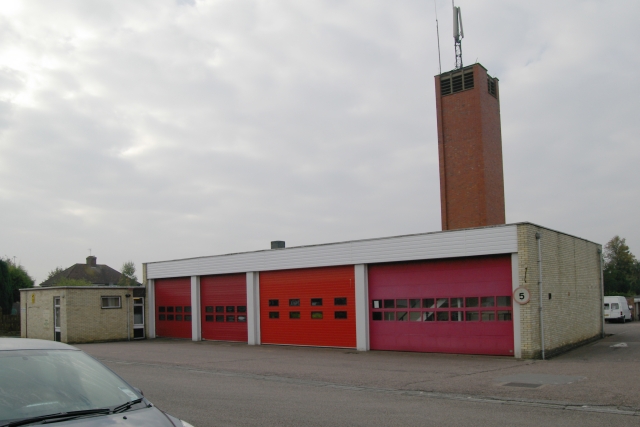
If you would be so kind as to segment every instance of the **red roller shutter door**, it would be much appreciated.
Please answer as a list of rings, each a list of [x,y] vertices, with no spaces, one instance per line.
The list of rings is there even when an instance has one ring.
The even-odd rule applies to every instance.
[[[201,286],[202,338],[209,340],[237,341],[247,342],[247,313],[246,274],[231,274],[229,275],[203,276],[200,280]]]
[[[154,283],[155,290],[156,320],[156,335],[160,337],[183,338],[192,338],[191,299],[191,293],[190,278],[186,278],[156,279]]]
[[[356,324],[354,278],[354,266],[348,266],[265,272],[260,272],[260,299],[261,343],[338,347],[347,347],[352,348],[356,346]]]
[[[370,320],[370,349],[468,354],[513,355],[514,346],[511,296],[512,292],[511,259],[510,255],[371,265],[368,267]]]

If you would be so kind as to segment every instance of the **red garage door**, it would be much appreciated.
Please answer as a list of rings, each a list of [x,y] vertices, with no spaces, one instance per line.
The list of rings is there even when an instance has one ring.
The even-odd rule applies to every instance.
[[[354,266],[339,267],[320,268],[267,272],[260,272],[260,297],[261,341],[266,344],[284,344],[339,347],[356,347],[354,272]]]
[[[174,278],[170,279],[155,279],[156,335],[159,337],[188,338],[192,338],[191,305],[190,278]]]
[[[508,255],[415,262],[369,265],[370,349],[473,354],[513,355],[514,341],[513,336],[511,259]]]
[[[237,341],[247,342],[246,274],[233,274],[229,275],[201,276],[202,335],[203,339],[214,340]]]

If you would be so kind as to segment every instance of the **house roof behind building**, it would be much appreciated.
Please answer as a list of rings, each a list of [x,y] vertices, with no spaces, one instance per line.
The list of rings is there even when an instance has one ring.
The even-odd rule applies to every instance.
[[[94,256],[89,256],[85,264],[77,263],[58,274],[46,280],[39,285],[43,287],[55,286],[61,279],[85,280],[94,285],[117,285],[122,275],[120,272],[104,264],[97,264],[97,258]]]

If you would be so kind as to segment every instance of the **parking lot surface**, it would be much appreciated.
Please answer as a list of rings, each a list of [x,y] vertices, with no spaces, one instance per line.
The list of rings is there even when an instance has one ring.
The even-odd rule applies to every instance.
[[[156,339],[141,341],[77,345],[102,361],[144,392],[158,406],[197,425],[400,425],[410,422],[426,425],[457,425],[471,421],[476,425],[492,425],[498,422],[511,425],[539,425],[542,421],[560,425],[640,425],[640,322],[606,325],[607,338],[546,361],[517,360],[513,358],[390,352],[358,352],[354,350],[279,346],[249,346],[245,344]]]

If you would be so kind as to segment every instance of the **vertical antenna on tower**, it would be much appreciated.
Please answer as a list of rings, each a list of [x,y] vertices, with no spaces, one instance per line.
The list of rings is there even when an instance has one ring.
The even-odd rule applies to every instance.
[[[440,48],[439,33],[439,29],[437,13],[437,7],[436,0],[434,0],[434,5],[436,21],[437,38],[438,48],[439,68],[439,74],[442,74],[441,67],[441,59]]]
[[[453,0],[452,0],[453,12],[453,34],[455,43],[455,47],[456,63],[455,69],[461,69],[463,66],[462,58],[461,41],[464,37],[460,7],[456,7]]]

